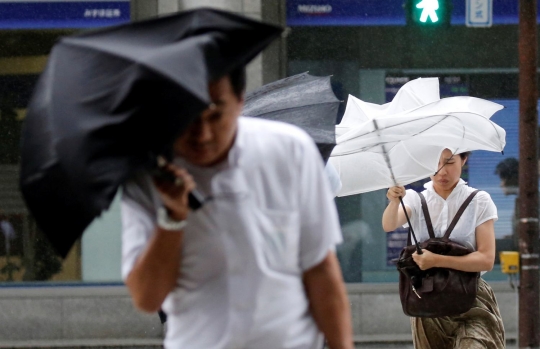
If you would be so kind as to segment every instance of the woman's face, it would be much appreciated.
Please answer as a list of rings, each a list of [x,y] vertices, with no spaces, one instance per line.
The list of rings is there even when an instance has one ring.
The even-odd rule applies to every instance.
[[[431,177],[431,178],[436,189],[447,191],[452,190],[457,184],[461,176],[462,168],[466,161],[461,159],[461,157],[457,154],[453,155],[453,154],[449,149],[445,149],[442,153],[438,165],[438,169],[440,169],[436,175]]]

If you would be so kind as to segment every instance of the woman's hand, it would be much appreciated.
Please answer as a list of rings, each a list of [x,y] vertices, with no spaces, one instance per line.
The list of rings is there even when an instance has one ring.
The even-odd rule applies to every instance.
[[[395,186],[388,189],[387,196],[390,202],[387,207],[383,213],[382,224],[384,231],[389,232],[394,230],[398,227],[402,225],[407,222],[406,217],[404,211],[400,209],[400,197],[403,198],[406,194],[406,189],[402,186]],[[407,214],[410,216],[412,210],[406,205]]]
[[[176,179],[173,181],[154,178],[154,181],[156,186],[170,217],[175,220],[181,221],[186,219],[189,212],[188,195],[196,186],[192,177],[186,170],[171,164],[167,164],[160,170],[168,172]]]
[[[399,197],[404,198],[406,194],[406,189],[402,186],[395,186],[390,188],[389,188],[387,193],[387,197],[391,202],[395,202],[399,203],[400,202]]]
[[[426,270],[431,268],[436,267],[436,266],[438,255],[431,252],[425,249],[422,249],[422,253],[423,254],[419,255],[415,251],[412,256],[413,260],[414,260],[421,270]]]

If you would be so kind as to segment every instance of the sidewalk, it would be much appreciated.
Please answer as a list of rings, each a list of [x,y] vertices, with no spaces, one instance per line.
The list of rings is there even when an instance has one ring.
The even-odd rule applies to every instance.
[[[91,340],[40,340],[18,341],[0,341],[0,349],[81,349],[162,349],[162,340],[160,339],[153,340],[143,339],[93,339]]]
[[[412,341],[409,343],[360,343],[356,342],[355,348],[358,349],[414,349]],[[512,340],[507,340],[507,344],[506,349],[518,349],[517,345],[514,339],[510,339]]]
[[[80,349],[162,349],[161,340],[120,339],[116,340],[74,340],[70,341],[66,340],[60,341],[18,341],[14,342],[0,341],[0,349]],[[362,342],[356,341],[355,349],[413,349],[412,341],[382,342]],[[506,349],[517,349],[517,345],[512,337],[507,343]]]

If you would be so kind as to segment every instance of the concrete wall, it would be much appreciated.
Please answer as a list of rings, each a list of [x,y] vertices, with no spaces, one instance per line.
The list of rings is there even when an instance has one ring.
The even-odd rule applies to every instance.
[[[355,339],[356,343],[374,343],[389,342],[394,343],[399,342],[412,343],[409,318],[402,312],[397,283],[371,284],[351,284],[347,285],[350,298]],[[507,340],[515,341],[517,334],[517,293],[505,282],[490,282],[496,296],[504,323]]]
[[[143,314],[134,309],[127,291],[124,286],[86,286],[84,287],[17,287],[0,289],[0,348],[65,347],[84,347],[112,345],[134,348],[142,346],[157,347],[162,340],[163,328],[156,314]],[[409,320],[402,312],[396,282],[383,284],[348,284],[348,288],[352,311],[355,339],[359,347],[370,344],[399,343],[412,343]],[[498,282],[491,284],[496,294],[506,329],[507,338],[515,339],[517,319],[516,302],[517,296],[507,283]]]
[[[75,347],[99,345],[124,345],[128,347],[135,347],[159,344],[162,339],[163,329],[157,314],[143,314],[134,309],[125,286],[87,286],[85,287],[12,287],[0,288],[0,348]]]

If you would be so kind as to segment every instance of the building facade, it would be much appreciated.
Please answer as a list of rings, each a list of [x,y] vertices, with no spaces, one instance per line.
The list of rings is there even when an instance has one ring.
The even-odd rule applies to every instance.
[[[470,184],[490,193],[499,209],[499,219],[496,228],[498,250],[515,249],[513,238],[514,196],[505,196],[493,171],[498,162],[508,157],[518,157],[518,104],[517,2],[492,0],[492,12],[483,12],[483,26],[467,26],[469,1],[446,1],[452,9],[447,25],[433,27],[411,24],[405,9],[410,0],[310,0],[64,0],[0,1],[0,221],[9,223],[16,235],[0,234],[0,307],[7,310],[0,318],[0,347],[37,343],[69,343],[73,346],[89,345],[94,340],[133,347],[158,344],[163,330],[156,317],[143,315],[134,311],[120,278],[121,230],[118,197],[107,212],[93,222],[65,260],[59,260],[39,231],[25,206],[18,189],[19,143],[21,128],[32,89],[45,65],[48,55],[57,38],[83,30],[208,6],[287,26],[286,33],[248,66],[248,91],[281,78],[308,71],[313,75],[332,75],[334,91],[343,104],[341,114],[349,94],[374,103],[388,103],[401,85],[417,77],[436,76],[440,78],[441,96],[468,95],[497,101],[507,107],[492,119],[505,128],[508,134],[505,155],[474,153],[465,174]],[[397,293],[397,272],[391,261],[404,243],[404,232],[383,233],[380,221],[386,202],[385,190],[336,199],[345,241],[337,250],[350,294],[357,342],[410,342],[408,319],[402,314]],[[516,330],[515,295],[497,266],[484,277],[494,284],[510,339]]]

